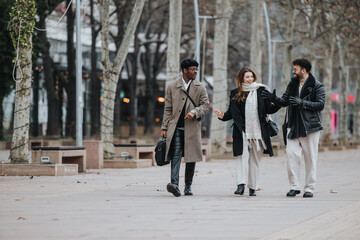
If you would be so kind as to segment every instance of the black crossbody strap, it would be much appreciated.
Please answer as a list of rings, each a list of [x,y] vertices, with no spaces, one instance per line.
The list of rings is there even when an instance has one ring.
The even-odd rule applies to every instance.
[[[187,89],[187,91],[184,91],[187,96],[190,100],[196,109],[196,107],[197,107],[195,103],[188,93],[188,92],[193,81],[194,80],[192,80],[189,85]]]
[[[196,108],[197,107],[195,103],[188,93],[185,91],[184,91],[187,96],[194,106]]]

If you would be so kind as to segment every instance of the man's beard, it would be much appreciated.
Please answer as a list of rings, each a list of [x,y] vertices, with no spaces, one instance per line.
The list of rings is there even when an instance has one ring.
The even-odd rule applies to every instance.
[[[302,78],[302,75],[298,74],[295,74],[295,78],[299,80]]]

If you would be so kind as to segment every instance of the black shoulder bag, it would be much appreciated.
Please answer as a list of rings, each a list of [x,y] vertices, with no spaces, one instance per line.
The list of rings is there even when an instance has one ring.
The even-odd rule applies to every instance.
[[[157,144],[155,148],[155,160],[157,165],[160,166],[166,165],[170,163],[170,161],[166,159],[165,160],[166,152],[166,138],[162,138]]]
[[[285,146],[287,143],[287,128],[288,124],[287,123],[288,107],[287,107],[285,115],[285,120],[283,125],[282,126],[283,138]]]
[[[267,121],[269,133],[270,137],[273,137],[278,135],[279,130],[275,122],[273,122],[269,117]]]

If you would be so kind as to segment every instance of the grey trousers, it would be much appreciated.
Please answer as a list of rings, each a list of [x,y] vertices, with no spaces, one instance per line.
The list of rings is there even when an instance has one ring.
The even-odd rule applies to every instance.
[[[170,152],[171,152],[173,157],[171,159],[171,183],[177,185],[178,187],[179,183],[179,174],[181,162],[181,160],[184,154],[184,131],[182,130],[176,129],[172,140]],[[190,187],[192,183],[195,169],[195,162],[190,162],[192,163],[186,163],[185,174],[185,186]]]

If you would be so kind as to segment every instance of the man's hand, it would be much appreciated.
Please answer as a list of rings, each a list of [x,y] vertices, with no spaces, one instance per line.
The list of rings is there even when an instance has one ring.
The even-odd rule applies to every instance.
[[[167,131],[166,130],[162,130],[160,135],[161,137],[166,138],[167,136]]]
[[[290,105],[294,107],[298,106],[302,106],[303,104],[303,100],[298,97],[293,97],[292,95],[289,99]]]
[[[268,99],[273,102],[277,97],[276,94],[276,89],[274,89],[273,92],[274,93],[272,93],[267,90],[263,90],[261,93],[262,98],[267,99]]]
[[[185,119],[193,119],[195,115],[194,113],[190,112],[185,116],[184,120]]]

